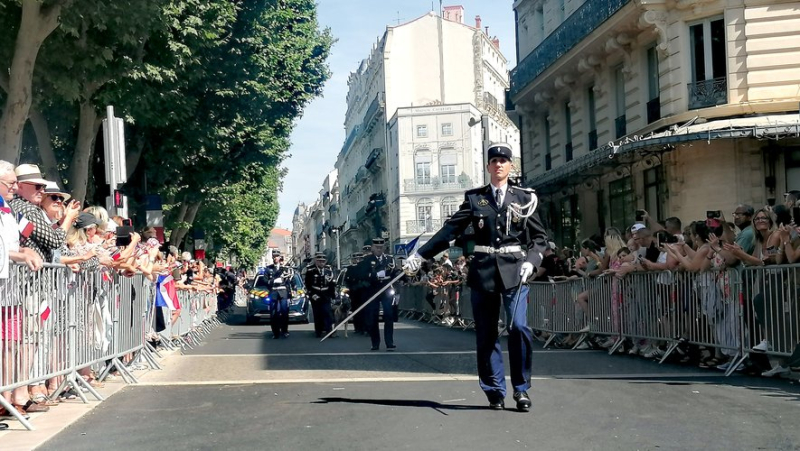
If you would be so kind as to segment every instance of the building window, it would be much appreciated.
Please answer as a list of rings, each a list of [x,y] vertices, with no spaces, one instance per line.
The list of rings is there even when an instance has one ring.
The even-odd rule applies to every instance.
[[[658,166],[650,169],[645,170],[643,174],[644,180],[645,209],[654,219],[661,220],[665,218],[665,211],[664,200],[666,193],[666,188],[665,179],[662,166]]]
[[[417,137],[421,138],[425,138],[428,136],[428,132],[427,125],[418,125],[417,128]]]
[[[789,148],[784,152],[785,160],[786,191],[800,190],[800,148]]]
[[[572,121],[570,108],[569,101],[564,103],[565,139],[566,139],[565,150],[565,162],[570,162],[573,158],[572,133]]]
[[[646,54],[647,68],[648,91],[647,114],[647,120],[649,124],[661,118],[660,103],[660,91],[658,58],[655,46],[651,46],[647,50]]]
[[[453,128],[452,123],[443,123],[441,126],[441,135],[444,136],[452,136],[453,134]]]
[[[543,127],[544,125],[544,129],[545,159],[545,171],[552,169],[552,157],[550,147],[550,125],[547,117],[545,117]]]
[[[620,138],[626,135],[626,110],[625,87],[625,82],[623,69],[623,65],[620,64],[614,68],[613,73],[615,104],[617,116],[615,120],[615,134],[616,138]]]
[[[431,165],[430,161],[418,161],[416,163],[415,180],[418,185],[426,185],[431,184]]]
[[[632,186],[632,177],[629,176],[609,183],[609,208],[610,212],[611,226],[624,231],[634,223],[635,215],[635,207],[634,192]]]
[[[725,25],[722,18],[708,19],[689,27],[690,37],[692,70],[692,79],[688,86],[689,92],[689,109],[708,107],[727,103],[727,90]]]
[[[456,170],[455,165],[451,164],[442,164],[440,168],[440,175],[442,184],[456,184]]]
[[[432,215],[433,203],[432,199],[428,198],[421,198],[417,204],[417,219],[418,225],[417,229],[423,232],[428,232],[433,231],[433,219]]]
[[[587,91],[587,110],[589,130],[588,139],[588,148],[590,151],[598,148],[598,137],[596,119],[596,106],[594,86],[590,86]]]
[[[442,220],[448,219],[451,216],[458,210],[459,206],[457,199],[453,197],[448,197],[441,200],[441,216]]]
[[[571,195],[561,199],[560,206],[560,225],[557,237],[563,247],[574,247],[577,243],[577,238],[580,234],[579,213],[577,195]]]

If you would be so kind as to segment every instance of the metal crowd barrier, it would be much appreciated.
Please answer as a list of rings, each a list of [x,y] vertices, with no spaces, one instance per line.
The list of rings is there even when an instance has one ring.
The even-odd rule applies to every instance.
[[[615,340],[608,353],[612,354],[627,340],[647,340],[665,347],[662,363],[683,343],[717,349],[733,361],[725,375],[730,374],[759,347],[758,352],[774,357],[800,361],[800,265],[782,265],[701,272],[635,272],[621,278],[606,276],[530,283],[528,317],[531,328],[546,335],[545,348],[559,335],[579,334],[575,347],[591,336],[607,336]],[[439,323],[442,316],[426,300],[429,288],[418,285],[400,285],[397,290],[400,296],[399,308],[406,318]],[[473,325],[469,288],[465,286],[461,293],[456,315],[462,322],[446,325],[466,328]],[[588,307],[585,312],[578,299],[587,299]]]
[[[61,381],[53,397],[71,388],[86,404],[88,400],[84,391],[100,401],[102,397],[78,372],[88,368],[100,369],[98,379],[102,380],[114,369],[119,371],[126,383],[137,382],[125,364],[144,359],[154,368],[160,368],[152,355],[157,351],[144,340],[151,333],[154,315],[153,283],[140,274],[130,278],[120,276],[110,271],[102,270],[75,273],[63,265],[46,264],[41,270],[33,272],[23,265],[11,264],[9,278],[0,280],[0,392],[6,392],[44,382],[54,378]],[[194,326],[189,329],[197,340],[215,323],[216,299],[209,303],[206,297],[198,297],[194,303],[198,308],[186,309]],[[35,428],[5,397],[0,397],[0,405],[30,431]]]

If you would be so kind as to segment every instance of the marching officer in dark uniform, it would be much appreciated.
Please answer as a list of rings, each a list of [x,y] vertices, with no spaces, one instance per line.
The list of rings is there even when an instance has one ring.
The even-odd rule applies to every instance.
[[[305,276],[305,286],[310,297],[314,319],[315,334],[319,338],[331,331],[333,322],[333,317],[331,303],[335,295],[335,284],[334,273],[331,267],[326,264],[326,258],[323,252],[319,252],[315,254],[315,265],[307,269]]]
[[[273,251],[273,264],[267,267],[264,277],[267,283],[269,293],[268,295],[271,301],[270,308],[270,323],[273,334],[273,339],[288,338],[289,302],[292,296],[293,273],[292,269],[283,265],[283,256],[276,251]]]
[[[366,256],[359,265],[361,273],[366,275],[367,286],[363,295],[365,301],[385,286],[388,281],[394,276],[397,270],[392,256],[383,254],[385,242],[383,238],[374,238],[372,242],[372,253]],[[392,289],[384,291],[364,309],[367,329],[371,339],[372,345],[371,350],[378,350],[380,346],[380,338],[379,319],[381,305],[383,309],[384,331],[384,338],[387,350],[392,350],[396,348],[393,337],[394,310]]]
[[[351,255],[351,266],[348,267],[345,277],[345,283],[348,288],[352,311],[357,310],[362,304],[365,299],[363,296],[364,289],[366,285],[359,264],[363,258],[363,254],[359,252]],[[366,334],[365,318],[364,309],[353,318],[353,326],[355,334]]]
[[[411,274],[418,271],[423,259],[430,258],[447,249],[451,241],[462,234],[470,224],[475,230],[474,258],[469,267],[467,283],[471,290],[471,302],[475,318],[478,372],[481,387],[485,393],[492,409],[503,410],[506,385],[498,328],[499,312],[502,305],[509,323],[508,348],[513,396],[518,410],[527,412],[532,404],[526,390],[530,389],[532,357],[532,333],[527,324],[527,307],[528,287],[524,284],[541,263],[548,239],[536,210],[538,200],[533,191],[508,184],[512,155],[510,147],[502,142],[490,146],[487,152],[487,169],[491,178],[490,185],[466,191],[464,202],[439,231],[406,262],[404,269]]]

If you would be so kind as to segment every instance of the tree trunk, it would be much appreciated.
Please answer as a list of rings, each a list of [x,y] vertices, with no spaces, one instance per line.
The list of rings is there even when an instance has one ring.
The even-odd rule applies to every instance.
[[[175,220],[170,222],[175,225],[170,235],[170,241],[169,239],[171,245],[177,246],[178,242],[178,231],[186,216],[187,211],[188,207],[188,201],[185,195],[176,213],[176,217],[173,219]]]
[[[80,114],[78,136],[68,175],[69,188],[73,197],[80,201],[84,201],[87,191],[90,164],[94,148],[94,144],[99,122],[97,112],[90,100],[92,96],[86,96],[80,105]]]
[[[183,227],[179,227],[173,234],[175,238],[174,242],[177,247],[179,243],[182,243],[193,223],[195,219],[199,209],[201,205],[201,202],[193,202],[188,205],[184,221],[181,222],[187,226]],[[173,243],[172,235],[170,242]]]
[[[35,134],[42,165],[42,170],[47,180],[56,181],[61,186],[63,186],[63,180],[58,169],[58,163],[52,146],[50,133],[47,121],[43,114],[37,108],[31,108],[29,118]]]
[[[72,0],[61,1],[45,7],[40,0],[22,0],[22,15],[14,49],[14,53],[8,73],[9,77],[9,87],[5,104],[0,119],[0,159],[16,163],[20,154],[22,133],[29,114],[29,110],[32,103],[32,80],[35,64],[39,49],[44,41],[58,26],[58,18],[62,9],[70,4]]]

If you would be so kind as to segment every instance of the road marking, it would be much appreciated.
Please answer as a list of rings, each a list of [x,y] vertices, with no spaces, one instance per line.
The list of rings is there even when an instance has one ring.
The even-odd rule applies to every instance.
[[[392,356],[435,355],[475,355],[477,351],[428,351],[406,352],[373,352],[343,352],[339,353],[335,352],[325,353],[276,353],[254,354],[186,354],[181,357],[214,357],[231,358],[254,357],[319,357],[360,356]],[[591,352],[591,350],[533,350],[532,354],[574,354]],[[502,352],[507,355],[507,350]]]
[[[444,375],[442,376],[413,376],[391,377],[359,377],[268,379],[215,380],[191,381],[141,381],[135,386],[190,386],[268,384],[296,384],[317,383],[321,384],[330,383],[340,384],[357,383],[404,382],[433,382],[468,381],[473,382],[477,381],[477,375]],[[655,379],[694,378],[702,377],[703,378],[718,377],[722,374],[692,373],[664,373],[662,374],[619,374],[597,375],[563,375],[539,376],[531,377],[532,381],[553,381],[573,379],[594,379],[598,380],[611,379]],[[510,381],[508,375],[505,380]],[[342,390],[338,386],[335,390]]]

